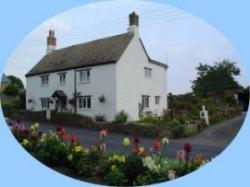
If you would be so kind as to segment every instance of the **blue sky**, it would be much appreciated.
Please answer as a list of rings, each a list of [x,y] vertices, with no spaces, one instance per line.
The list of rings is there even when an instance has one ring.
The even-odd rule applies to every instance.
[[[13,53],[6,66],[5,72],[7,75],[13,74],[19,77],[25,82],[25,75],[38,61],[45,54],[46,48],[46,39],[49,29],[55,29],[57,37],[57,48],[60,48],[108,36],[126,32],[128,25],[128,14],[135,10],[140,16],[140,35],[151,58],[158,60],[169,65],[169,69],[167,75],[168,91],[176,94],[185,93],[191,91],[191,80],[194,80],[196,76],[195,66],[196,68],[199,62],[212,64],[216,61],[227,59],[237,62],[237,66],[242,70],[241,76],[236,79],[244,86],[248,86],[248,79],[245,66],[241,63],[241,59],[237,52],[225,38],[213,28],[198,18],[193,16],[186,12],[161,4],[146,2],[127,0],[118,0],[120,1],[101,2],[82,6],[62,13],[43,23],[26,36]]]

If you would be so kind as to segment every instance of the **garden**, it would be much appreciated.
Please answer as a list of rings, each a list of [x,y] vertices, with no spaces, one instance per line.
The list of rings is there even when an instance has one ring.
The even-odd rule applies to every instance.
[[[14,123],[9,125],[14,135],[20,144],[33,156],[46,165],[59,172],[77,179],[93,183],[115,186],[134,186],[147,185],[172,180],[185,175],[198,169],[208,162],[201,154],[191,157],[192,147],[189,143],[184,144],[182,150],[177,151],[175,159],[168,159],[168,149],[169,139],[165,137],[153,141],[151,150],[148,153],[144,148],[137,136],[132,139],[125,137],[121,143],[120,151],[115,154],[109,153],[106,141],[109,136],[109,133],[107,129],[101,129],[98,138],[100,143],[88,147],[84,145],[80,144],[78,137],[73,134],[68,134],[65,128],[59,126],[55,132],[51,131],[47,133],[41,131],[37,122],[29,126],[22,125],[20,120]]]

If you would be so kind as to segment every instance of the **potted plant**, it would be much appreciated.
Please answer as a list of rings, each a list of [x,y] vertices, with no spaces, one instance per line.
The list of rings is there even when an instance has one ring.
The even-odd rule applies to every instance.
[[[75,106],[75,100],[76,99],[72,98],[68,100],[68,103],[73,106]]]
[[[99,101],[102,103],[104,103],[106,99],[104,95],[102,95],[99,97]]]
[[[33,99],[28,99],[28,103],[33,103]]]

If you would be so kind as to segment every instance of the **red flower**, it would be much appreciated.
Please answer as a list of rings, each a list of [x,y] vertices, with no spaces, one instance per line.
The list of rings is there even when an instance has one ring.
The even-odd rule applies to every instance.
[[[192,150],[192,148],[190,144],[188,143],[187,142],[184,146],[184,149],[186,153],[190,153]]]
[[[133,141],[134,144],[137,145],[140,143],[140,139],[137,137],[135,137]]]
[[[157,140],[153,142],[153,149],[155,152],[160,151],[161,147],[161,142],[158,140]]]
[[[62,137],[66,134],[66,129],[62,127],[58,127],[57,130],[58,135]]]
[[[78,144],[78,137],[75,135],[71,135],[70,137],[70,141],[74,144]]]
[[[16,116],[16,119],[15,119],[18,125],[19,124],[21,123],[21,117],[20,116]]]

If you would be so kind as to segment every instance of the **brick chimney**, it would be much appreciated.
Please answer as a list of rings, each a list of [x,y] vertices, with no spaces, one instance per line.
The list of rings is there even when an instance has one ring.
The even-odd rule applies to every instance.
[[[139,17],[135,12],[131,12],[133,13],[129,14],[129,23],[128,32],[133,33],[133,34],[138,36],[139,34]]]
[[[56,48],[56,42],[55,31],[54,30],[50,30],[49,32],[49,36],[47,38],[47,54],[49,54],[55,50]]]

